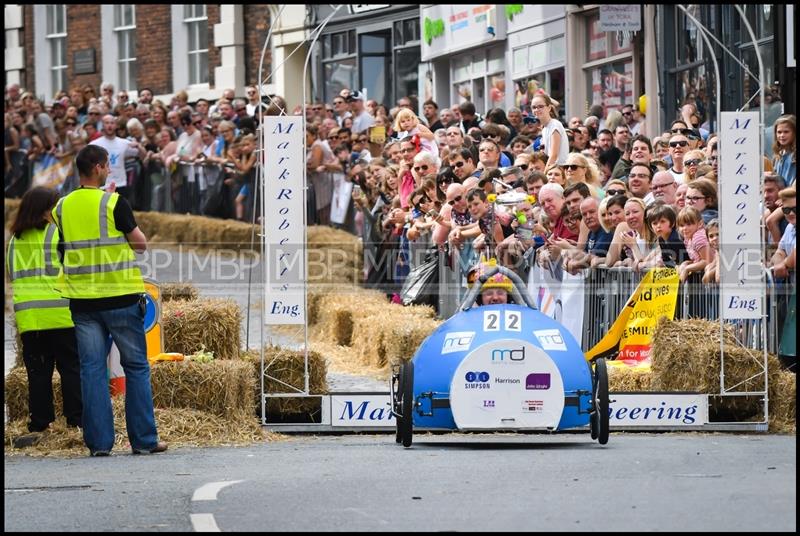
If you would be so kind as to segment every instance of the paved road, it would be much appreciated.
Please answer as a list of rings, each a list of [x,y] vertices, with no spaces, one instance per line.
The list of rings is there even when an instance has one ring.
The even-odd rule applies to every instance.
[[[242,448],[179,449],[148,457],[117,453],[109,458],[57,459],[5,458],[5,529],[11,531],[189,531],[210,519],[221,531],[497,531],[502,530],[525,531],[796,531],[796,445],[794,436],[706,434],[618,434],[604,448],[590,441],[587,434],[531,435],[485,434],[450,434],[419,436],[410,450],[398,446],[391,435],[304,436]],[[192,501],[194,493],[206,484],[239,481],[221,489],[214,500]]]

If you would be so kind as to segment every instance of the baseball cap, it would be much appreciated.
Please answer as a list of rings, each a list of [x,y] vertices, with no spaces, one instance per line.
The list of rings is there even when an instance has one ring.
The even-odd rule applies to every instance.
[[[536,118],[531,116],[527,116],[523,117],[523,123],[526,124],[534,124],[539,122],[540,121]]]
[[[350,102],[357,100],[364,100],[364,95],[359,91],[355,90],[350,93],[346,100]]]

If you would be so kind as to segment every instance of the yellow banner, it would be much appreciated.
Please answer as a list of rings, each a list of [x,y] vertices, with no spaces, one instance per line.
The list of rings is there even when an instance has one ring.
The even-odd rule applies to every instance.
[[[649,358],[652,331],[661,315],[673,320],[676,305],[679,282],[677,271],[673,268],[653,268],[646,274],[607,334],[591,349],[585,355],[586,359],[590,360],[597,356],[604,355],[620,349],[618,359],[635,363]]]

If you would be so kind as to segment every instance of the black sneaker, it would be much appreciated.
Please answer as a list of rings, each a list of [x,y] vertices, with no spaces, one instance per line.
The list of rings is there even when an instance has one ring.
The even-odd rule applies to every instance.
[[[44,436],[44,432],[31,432],[13,439],[12,444],[15,448],[25,448],[35,446],[39,444]]]
[[[93,457],[106,457],[110,456],[110,451],[108,450],[90,450],[90,456]]]
[[[133,454],[151,454],[163,452],[167,450],[168,447],[166,442],[159,441],[154,448],[146,449],[142,449],[132,448]]]

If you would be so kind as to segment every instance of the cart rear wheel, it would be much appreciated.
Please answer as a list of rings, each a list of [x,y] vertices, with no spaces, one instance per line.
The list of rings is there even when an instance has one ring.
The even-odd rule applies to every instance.
[[[609,434],[609,403],[608,376],[605,358],[598,358],[595,362],[594,378],[595,380],[593,389],[595,393],[594,400],[595,412],[592,419],[592,438],[598,439],[599,444],[603,445],[608,442]]]
[[[398,421],[398,435],[404,447],[410,447],[412,443],[413,429],[413,417],[412,413],[414,409],[413,390],[414,366],[410,360],[401,367],[400,377],[401,377],[400,383],[401,399],[400,408],[402,416]]]
[[[403,372],[402,367],[397,374],[392,377],[394,391],[393,392],[394,397],[392,401],[392,409],[394,413],[396,422],[396,443],[401,443],[401,433],[402,409],[401,405],[403,388]]]

